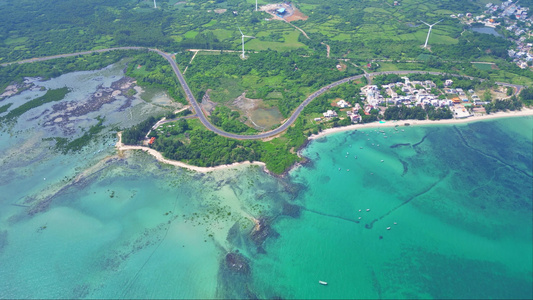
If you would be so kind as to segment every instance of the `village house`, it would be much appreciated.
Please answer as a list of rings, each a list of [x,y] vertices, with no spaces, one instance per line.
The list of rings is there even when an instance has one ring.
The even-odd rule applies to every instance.
[[[332,110],[328,110],[327,112],[323,113],[324,117],[328,118],[332,118],[337,117],[337,113],[336,112]]]
[[[341,100],[337,102],[337,106],[341,108],[351,107],[351,105],[344,100],[341,99]]]

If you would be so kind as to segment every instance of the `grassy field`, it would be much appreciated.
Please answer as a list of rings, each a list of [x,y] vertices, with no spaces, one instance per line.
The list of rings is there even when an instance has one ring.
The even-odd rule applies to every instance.
[[[483,70],[491,70],[493,65],[491,64],[485,63],[487,64],[479,63],[473,63],[473,66],[478,69]]]
[[[295,30],[290,31],[285,31],[283,35],[283,42],[278,42],[262,41],[258,39],[250,39],[247,42],[245,38],[245,48],[252,50],[268,50],[268,49],[280,51],[286,51],[293,50],[301,48],[306,48],[306,45],[298,41],[298,37],[301,33]],[[260,36],[265,34],[264,32],[260,32]]]

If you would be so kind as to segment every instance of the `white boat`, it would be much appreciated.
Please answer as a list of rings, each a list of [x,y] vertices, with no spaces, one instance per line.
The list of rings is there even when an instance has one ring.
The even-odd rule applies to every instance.
[[[387,230],[390,230],[391,228],[392,227],[387,227]]]
[[[319,281],[320,284],[324,285],[328,285],[328,283],[324,281]]]

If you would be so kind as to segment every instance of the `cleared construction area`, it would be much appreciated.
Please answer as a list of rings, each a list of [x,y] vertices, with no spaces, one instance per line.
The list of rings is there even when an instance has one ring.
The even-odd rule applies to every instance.
[[[306,16],[290,3],[285,2],[285,3],[272,4],[268,4],[263,6],[258,10],[266,12],[272,16],[272,19],[279,20],[283,20],[289,22],[299,20],[307,20],[309,16]]]

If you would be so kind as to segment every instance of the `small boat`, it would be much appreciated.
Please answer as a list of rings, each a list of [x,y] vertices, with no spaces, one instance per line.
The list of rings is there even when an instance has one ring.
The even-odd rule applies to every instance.
[[[328,285],[328,283],[324,281],[319,281],[320,284],[324,285]]]
[[[385,160],[381,160],[382,164],[384,161]]]
[[[368,212],[371,210],[369,209],[365,210]]]
[[[346,170],[349,171],[349,169]]]
[[[359,213],[360,212],[363,210],[359,209]]]
[[[387,230],[390,230],[391,228],[392,227],[387,227]]]
[[[397,225],[397,222],[392,223],[395,225]]]
[[[361,218],[362,217],[358,217],[359,221]]]

